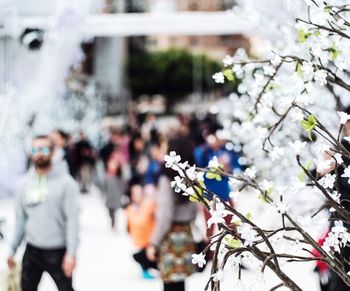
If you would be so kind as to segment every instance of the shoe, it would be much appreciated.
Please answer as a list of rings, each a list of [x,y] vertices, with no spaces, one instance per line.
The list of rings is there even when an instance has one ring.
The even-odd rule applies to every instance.
[[[145,279],[151,279],[151,280],[156,278],[146,270],[143,270],[142,273],[142,277]]]

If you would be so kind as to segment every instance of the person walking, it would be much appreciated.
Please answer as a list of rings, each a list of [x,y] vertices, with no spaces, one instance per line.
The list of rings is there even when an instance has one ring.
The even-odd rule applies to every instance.
[[[106,198],[106,206],[108,210],[108,213],[110,217],[111,225],[112,229],[114,229],[116,224],[116,213],[118,209],[122,206],[122,197],[125,193],[125,188],[124,183],[122,179],[122,172],[121,166],[118,161],[114,159],[109,159],[107,166],[107,171],[105,174],[102,184],[102,191]]]
[[[317,177],[320,178],[324,176],[329,173],[336,174],[337,191],[339,191],[340,197],[339,199],[341,207],[350,212],[350,185],[348,182],[348,177],[344,175],[345,171],[350,165],[350,160],[347,156],[343,155],[341,156],[343,160],[343,165],[338,165],[334,157],[336,153],[330,149],[325,151],[322,158],[330,163],[327,169],[317,169]],[[330,270],[328,287],[327,291],[346,291],[350,289],[337,273],[332,270]],[[344,260],[345,262],[344,267],[344,271],[349,274],[350,270],[350,265],[345,259],[350,257],[350,246],[347,245],[341,248],[339,253],[335,253],[335,257],[341,261]],[[341,140],[342,145],[348,152],[350,149],[350,143],[347,138],[350,134],[350,119],[343,125],[343,136]],[[339,220],[336,212],[330,212],[330,229],[335,225],[334,221]],[[347,228],[347,231],[350,231],[350,226],[344,221],[344,227]],[[349,114],[350,112],[350,108],[347,108],[346,113]]]
[[[92,180],[92,175],[95,164],[95,155],[94,150],[91,144],[88,140],[87,137],[83,131],[79,132],[80,137],[79,141],[74,145],[75,151],[76,157],[75,157],[77,165],[77,175],[76,177],[80,185],[80,189],[81,193],[87,193],[90,191]]]
[[[79,187],[72,177],[66,172],[56,168],[52,162],[54,151],[53,143],[48,136],[38,136],[33,139],[31,157],[34,167],[29,170],[19,183],[17,190],[16,213],[15,235],[11,245],[11,251],[7,261],[9,268],[15,267],[16,263],[14,257],[18,248],[25,237],[27,243],[23,258],[22,265],[21,287],[23,291],[36,291],[44,271],[52,277],[59,291],[72,291],[72,277],[76,264],[76,254],[78,243],[79,224],[78,220],[79,204]]]
[[[149,260],[158,260],[158,266],[163,283],[163,291],[185,291],[185,279],[190,275],[195,272],[195,267],[192,263],[192,255],[195,251],[195,246],[191,230],[191,223],[195,220],[197,208],[195,203],[190,202],[187,197],[175,192],[171,186],[171,182],[177,174],[176,172],[163,166],[163,172],[158,181],[158,192],[156,196],[156,204],[157,202],[155,228],[151,238],[151,243],[147,248],[146,253]],[[184,137],[179,137],[169,143],[169,151],[174,151],[191,164],[193,160],[190,142]]]
[[[147,197],[141,184],[136,183],[130,186],[130,190],[131,202],[126,209],[126,215],[128,223],[128,230],[135,246],[138,250],[133,256],[136,262],[141,266],[143,279],[153,279],[154,277],[148,270],[157,268],[157,264],[153,261],[149,260],[146,255],[146,248],[150,242],[150,239],[153,231],[155,219],[155,202],[153,198]]]

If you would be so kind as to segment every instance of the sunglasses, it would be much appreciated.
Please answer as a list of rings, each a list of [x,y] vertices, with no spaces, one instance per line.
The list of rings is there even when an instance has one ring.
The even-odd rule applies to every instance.
[[[39,153],[45,156],[49,156],[51,153],[51,148],[49,147],[33,147],[32,150],[32,155],[38,155]]]

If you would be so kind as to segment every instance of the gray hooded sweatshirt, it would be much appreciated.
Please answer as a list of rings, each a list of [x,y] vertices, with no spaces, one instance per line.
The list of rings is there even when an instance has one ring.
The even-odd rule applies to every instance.
[[[66,248],[68,255],[75,256],[78,244],[79,222],[79,188],[77,184],[69,174],[54,166],[50,173],[46,176],[39,176],[33,168],[20,180],[16,193],[16,216],[15,235],[11,247],[11,255],[15,254],[23,239],[25,238],[27,242],[36,247],[44,249],[53,249]]]

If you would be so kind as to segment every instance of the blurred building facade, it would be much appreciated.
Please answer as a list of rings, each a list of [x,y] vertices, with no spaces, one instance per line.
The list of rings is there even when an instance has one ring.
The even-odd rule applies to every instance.
[[[239,48],[249,49],[250,45],[249,39],[242,35],[238,34],[239,35],[214,35],[198,36],[194,35],[190,36],[169,36],[165,35],[151,36],[147,39],[147,48],[153,50],[164,50],[172,47],[181,48],[185,48],[197,53],[204,53],[218,60],[222,60],[227,55],[231,55]],[[149,0],[149,9],[155,13],[192,11],[193,12],[207,12],[224,11],[232,9],[235,3],[235,0],[164,0]]]
[[[125,64],[128,57],[135,53],[135,47],[143,49],[162,50],[173,47],[184,48],[196,53],[207,54],[220,61],[226,54],[233,54],[236,49],[240,47],[249,48],[249,40],[241,35],[208,35],[204,36],[162,35],[151,35],[126,38],[113,36],[95,37],[90,41],[82,43],[82,49],[85,55],[85,59],[80,66],[74,66],[66,79],[68,83],[73,84],[75,89],[84,90],[84,84],[91,82],[96,83],[101,93],[108,104],[108,114],[113,114],[124,111],[129,97],[126,82]],[[60,0],[34,0],[30,1],[22,0],[4,0],[13,5],[7,6],[13,8],[10,12],[0,8],[0,52],[0,90],[4,90],[5,84],[12,83],[16,87],[23,85],[23,80],[27,80],[32,73],[32,68],[37,66],[41,59],[40,48],[32,51],[20,43],[20,35],[7,36],[1,34],[1,23],[6,18],[1,16],[5,14],[7,18],[13,14],[17,16],[51,16]],[[103,0],[104,4],[99,11],[103,13],[139,13],[146,12],[157,13],[173,13],[185,11],[223,11],[231,8],[234,4],[234,0]],[[199,68],[202,64],[197,64]]]

